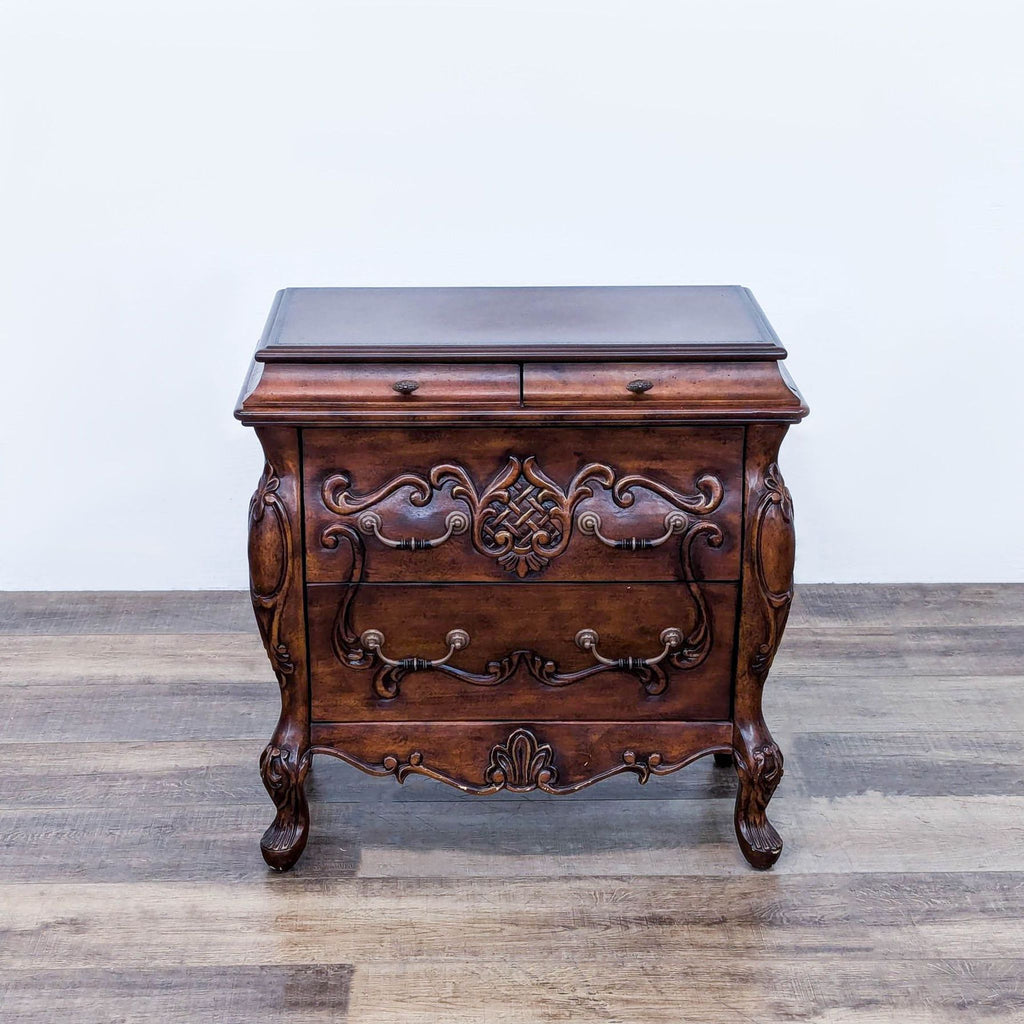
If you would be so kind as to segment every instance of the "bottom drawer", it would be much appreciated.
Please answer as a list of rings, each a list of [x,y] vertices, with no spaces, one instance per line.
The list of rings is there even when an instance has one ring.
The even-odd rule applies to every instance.
[[[321,722],[487,720],[527,719],[572,721],[651,720],[712,721],[731,717],[731,661],[737,593],[736,584],[533,584],[363,585],[355,589],[322,583],[308,586],[312,717]],[[469,645],[450,652],[451,630],[466,631]],[[578,634],[584,629],[597,633],[596,654]],[[366,632],[372,630],[383,640],[375,651]],[[451,654],[445,664],[427,667],[426,662]]]

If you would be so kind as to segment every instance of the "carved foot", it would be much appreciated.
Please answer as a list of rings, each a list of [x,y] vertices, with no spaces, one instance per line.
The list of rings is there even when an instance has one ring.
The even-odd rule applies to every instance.
[[[300,756],[295,750],[278,748],[272,744],[264,750],[260,760],[260,769],[263,782],[277,809],[276,817],[261,839],[261,852],[267,864],[278,871],[286,871],[296,863],[305,848],[309,826],[309,814],[304,785],[313,758],[308,751]]]
[[[715,767],[732,767],[734,763],[734,758],[732,752],[722,752],[720,751],[713,754]]]
[[[739,780],[734,819],[737,838],[743,855],[753,867],[762,870],[770,868],[779,858],[783,845],[781,837],[767,818],[766,808],[783,774],[783,757],[777,745],[773,743],[756,747],[749,756],[741,753],[736,759],[736,768]]]

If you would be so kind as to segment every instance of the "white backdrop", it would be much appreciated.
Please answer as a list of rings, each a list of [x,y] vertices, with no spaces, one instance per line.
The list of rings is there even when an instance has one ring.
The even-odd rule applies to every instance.
[[[0,9],[3,412],[0,587],[24,589],[244,587],[245,508],[261,467],[256,439],[231,419],[232,405],[275,289],[285,285],[741,283],[752,287],[790,352],[789,367],[812,405],[812,417],[789,434],[782,465],[797,501],[800,581],[1024,580],[1024,450],[1020,437],[1024,209],[1023,12],[1016,0],[857,0],[850,2],[523,0],[407,3],[9,0]]]

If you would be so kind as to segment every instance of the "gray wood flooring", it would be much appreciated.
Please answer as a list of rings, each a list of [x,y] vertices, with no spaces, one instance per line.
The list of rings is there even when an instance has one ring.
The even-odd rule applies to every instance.
[[[625,776],[568,799],[532,795],[473,799],[415,776],[403,788],[320,758],[310,786],[314,830],[304,858],[288,876],[268,872],[256,844],[272,814],[255,763],[276,719],[278,695],[243,595],[234,593],[0,593],[0,1020],[23,1022],[353,1021],[367,1024],[789,1022],[840,1024],[1024,1021],[1024,586],[802,587],[766,696],[767,717],[786,755],[786,776],[771,808],[787,847],[772,873],[753,873],[741,858],[731,832],[732,773],[704,762],[642,788]]]

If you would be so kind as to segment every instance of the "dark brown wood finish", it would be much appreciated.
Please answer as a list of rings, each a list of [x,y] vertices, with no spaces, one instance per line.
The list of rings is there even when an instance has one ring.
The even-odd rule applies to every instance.
[[[744,434],[742,428],[642,427],[604,429],[596,449],[591,428],[565,427],[499,430],[362,428],[304,430],[307,578],[311,583],[350,580],[357,559],[363,581],[475,581],[734,580],[739,578]],[[502,530],[509,530],[510,545],[496,538]]]
[[[400,418],[414,416],[420,408],[480,406],[516,406],[520,403],[521,375],[519,366],[514,364],[431,364],[406,362],[387,364],[345,364],[343,370],[297,364],[280,364],[265,372],[264,388],[273,380],[273,401],[287,407],[303,408],[315,414],[322,401],[318,391],[321,386],[329,390],[331,407],[363,409],[396,414]]]
[[[629,349],[609,351],[610,368],[595,380],[593,373],[577,372],[575,362],[545,363],[535,370],[524,352],[520,395],[508,398],[506,363],[485,365],[476,398],[467,396],[470,363],[459,364],[459,400],[445,393],[444,378],[435,378],[429,390],[389,399],[386,391],[395,380],[413,379],[406,359],[393,374],[382,360],[380,376],[363,387],[360,399],[351,387],[348,362],[255,363],[235,413],[246,424],[269,423],[330,426],[355,424],[440,425],[469,423],[550,425],[557,423],[607,424],[744,423],[756,405],[759,419],[792,422],[808,412],[800,396],[793,390],[778,362],[740,360],[663,362],[665,369],[655,372],[650,361],[640,364],[647,378],[636,378]],[[652,389],[639,394],[627,388],[636,379],[651,381]],[[563,403],[557,397],[563,392],[576,398]],[[421,373],[433,365],[424,359]]]
[[[633,413],[641,417],[652,411],[665,413],[669,410],[699,410],[709,418],[735,413],[757,402],[763,417],[791,415],[797,404],[796,397],[786,384],[778,363],[721,361],[657,362],[616,361],[596,363],[526,363],[523,368],[523,400],[525,406],[570,411],[592,408],[613,410],[620,414]]]
[[[785,354],[749,292],[736,288],[628,289],[296,289],[279,294],[236,413],[257,428],[268,462],[250,510],[252,598],[262,636],[281,687],[283,712],[260,769],[278,812],[261,845],[268,864],[286,870],[302,853],[310,824],[305,788],[313,753],[329,753],[374,775],[425,776],[473,793],[534,790],[564,795],[625,772],[646,781],[707,754],[734,761],[739,780],[734,822],[741,850],[754,867],[771,867],[782,847],[765,809],[782,775],[782,756],[761,716],[761,691],[781,638],[792,593],[792,505],[776,462],[786,427],[808,411],[779,362]]]
[[[256,429],[267,461],[249,508],[249,542],[250,592],[257,623],[281,691],[281,713],[277,727],[258,764],[263,782],[278,811],[260,842],[266,863],[280,870],[291,866],[305,847],[310,822],[304,787],[311,761],[309,749],[309,679],[306,643],[302,546],[300,449],[297,431],[277,427]]]
[[[352,595],[343,587],[316,585],[309,588],[313,718],[323,721],[457,720],[461,719],[710,720],[729,718],[731,651],[735,625],[736,585],[711,584],[690,588],[669,583],[617,584],[508,585],[488,584],[381,586],[367,583]],[[454,628],[465,628],[471,641],[445,665],[433,670],[394,668],[381,661],[359,638],[371,628],[384,635],[383,653],[395,660],[412,657],[430,661],[447,653],[446,635]],[[611,659],[655,657],[665,648],[660,636],[667,627],[680,629],[682,641],[659,665],[621,668],[604,665],[574,641],[580,630],[593,628],[599,636],[598,651]]]
[[[747,429],[744,566],[735,681],[734,733],[735,765],[739,779],[735,811],[735,830],[741,847],[749,862],[760,869],[772,866],[782,851],[782,839],[767,818],[765,810],[783,775],[783,755],[764,722],[761,703],[763,688],[783,634],[793,596],[793,569],[795,550],[792,501],[776,460],[787,427],[753,424]]]
[[[618,775],[633,775],[643,785],[653,777],[671,774],[711,751],[725,752],[731,745],[731,723],[718,721],[677,723],[598,722],[581,731],[577,722],[532,722],[514,725],[490,722],[365,724],[315,723],[312,732],[314,752],[331,754],[373,776],[391,776],[402,784],[412,775],[421,775],[474,795],[538,790],[554,795],[569,795]]]
[[[439,288],[291,288],[278,292],[255,356],[266,362],[394,360],[441,361],[454,358],[497,362],[504,356],[514,359],[663,358],[783,359],[786,354],[749,290],[738,286],[621,287]]]

